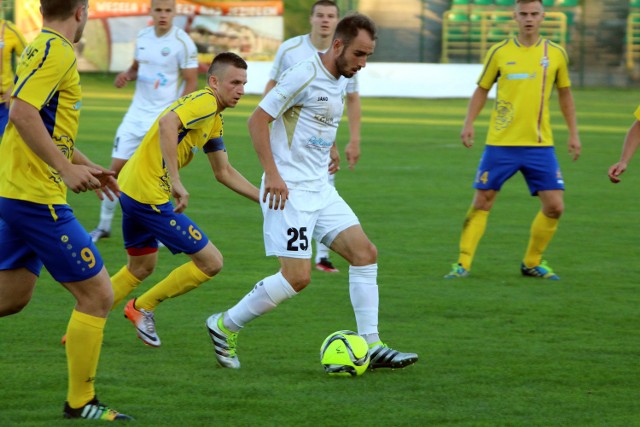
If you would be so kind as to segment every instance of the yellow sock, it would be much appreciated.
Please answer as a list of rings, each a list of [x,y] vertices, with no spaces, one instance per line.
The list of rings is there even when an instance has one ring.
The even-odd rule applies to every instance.
[[[164,279],[158,283],[142,295],[136,299],[136,308],[152,311],[157,307],[157,305],[166,299],[176,297],[190,291],[211,278],[205,274],[197,267],[193,261],[191,261],[175,269]]]
[[[485,231],[488,217],[489,211],[474,209],[473,206],[468,210],[464,223],[460,241],[460,252],[458,261],[465,269],[470,270],[477,247]]]
[[[531,268],[541,264],[542,259],[542,255],[553,237],[558,227],[559,219],[547,217],[540,210],[534,220],[531,226],[530,234],[530,238],[525,256],[523,261],[526,267]]]
[[[114,295],[114,302],[112,308],[112,310],[132,292],[141,282],[138,278],[137,278],[124,266],[114,275],[111,278]]]
[[[73,310],[66,332],[66,342],[65,347],[68,365],[69,383],[67,401],[72,408],[80,408],[95,397],[94,382],[103,339],[103,335],[106,319],[93,316]]]

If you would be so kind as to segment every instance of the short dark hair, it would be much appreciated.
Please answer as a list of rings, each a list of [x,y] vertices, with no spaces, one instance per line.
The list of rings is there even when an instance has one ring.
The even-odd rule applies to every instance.
[[[234,53],[230,52],[223,52],[216,55],[213,60],[207,72],[207,78],[216,73],[230,65],[231,65],[237,68],[247,70],[248,66],[245,60],[238,55]]]
[[[339,17],[340,11],[339,6],[337,5],[335,1],[329,0],[317,0],[312,6],[310,15],[314,15],[316,6],[326,6],[335,7]]]
[[[371,37],[372,40],[376,40],[377,36],[377,29],[373,20],[362,14],[358,13],[354,13],[348,15],[341,19],[337,25],[334,36],[334,40],[338,39],[342,40],[343,44],[348,47],[351,44],[352,40],[356,38],[360,30],[367,31]]]
[[[88,6],[88,0],[40,0],[43,17],[47,19],[60,20],[65,20],[74,14],[78,6],[83,5]]]

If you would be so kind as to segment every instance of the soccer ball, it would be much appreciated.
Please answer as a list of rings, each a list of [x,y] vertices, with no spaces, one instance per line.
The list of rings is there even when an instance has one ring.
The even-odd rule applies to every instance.
[[[367,342],[355,332],[347,330],[340,330],[329,335],[322,344],[320,351],[320,360],[325,370],[329,375],[336,376],[357,376],[361,375],[367,370],[370,360]]]

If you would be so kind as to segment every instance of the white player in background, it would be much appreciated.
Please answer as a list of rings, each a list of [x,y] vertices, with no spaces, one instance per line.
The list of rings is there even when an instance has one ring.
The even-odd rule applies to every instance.
[[[297,63],[315,55],[319,52],[325,53],[331,45],[334,33],[339,20],[339,9],[336,3],[330,0],[318,0],[312,5],[310,18],[311,32],[307,34],[294,37],[283,42],[277,51],[267,84],[264,91],[264,96],[274,87],[284,71]],[[361,108],[357,76],[350,78],[346,90],[347,114],[350,136],[350,140],[345,149],[345,153],[350,169],[354,168],[360,157],[360,136]],[[330,259],[329,248],[317,240],[315,261],[317,269],[326,272],[339,272]],[[330,185],[335,186],[335,175],[329,174]]]
[[[126,86],[127,82],[135,80],[136,84],[133,100],[116,133],[112,154],[112,162],[110,167],[117,175],[139,145],[159,114],[177,98],[197,90],[198,68],[197,47],[185,31],[172,25],[176,13],[175,0],[151,0],[151,15],[154,25],[139,31],[136,41],[134,60],[129,69],[117,75],[114,84],[118,89]],[[99,224],[90,234],[94,242],[111,235],[111,226],[118,200],[111,201],[106,198],[102,201]]]

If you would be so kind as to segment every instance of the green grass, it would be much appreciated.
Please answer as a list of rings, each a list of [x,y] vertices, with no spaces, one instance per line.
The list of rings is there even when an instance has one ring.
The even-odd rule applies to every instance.
[[[640,160],[633,163],[622,183],[614,187],[606,177],[607,168],[617,159],[638,98],[632,91],[580,90],[575,92],[584,151],[575,164],[566,153],[566,131],[555,100],[552,104],[558,154],[566,180],[566,212],[546,257],[563,280],[550,282],[520,277],[519,266],[539,201],[529,196],[524,181],[517,176],[506,184],[493,210],[470,277],[456,282],[441,279],[456,258],[461,223],[472,196],[471,183],[483,144],[465,150],[458,140],[467,100],[363,99],[363,155],[355,171],[342,170],[337,179],[338,190],[354,209],[379,252],[380,328],[383,339],[395,348],[420,353],[419,363],[404,370],[369,372],[358,378],[330,378],[323,373],[318,356],[319,345],[333,330],[356,328],[348,297],[347,263],[334,256],[341,273],[333,275],[313,271],[311,285],[297,297],[245,328],[238,344],[243,367],[237,371],[218,369],[204,325],[207,316],[230,307],[260,279],[277,271],[277,260],[264,257],[259,207],[216,183],[204,156],[200,156],[181,174],[191,195],[188,212],[225,255],[225,267],[218,277],[182,297],[164,302],[157,310],[157,328],[164,344],[158,350],[143,346],[118,307],[107,324],[97,381],[99,398],[134,417],[140,426],[421,426],[637,426],[640,419],[638,359],[640,355],[638,263]],[[73,305],[72,297],[44,271],[30,304],[21,314],[0,319],[0,426],[62,426],[70,424],[60,419],[67,381],[64,349],[59,343]],[[83,80],[84,102],[78,146],[96,161],[108,166],[113,135],[130,101],[131,90],[115,90],[110,76],[84,75]],[[225,113],[225,139],[233,165],[257,185],[262,172],[247,134],[246,120],[259,98],[247,96],[238,107]],[[69,195],[78,218],[90,230],[98,221],[99,203],[93,194]],[[110,273],[114,273],[127,261],[118,227],[113,237],[98,244]],[[140,286],[137,296],[187,259],[162,250],[156,272]],[[488,106],[477,121],[477,141],[483,141],[489,114]],[[347,127],[340,128],[340,141],[345,141]]]

